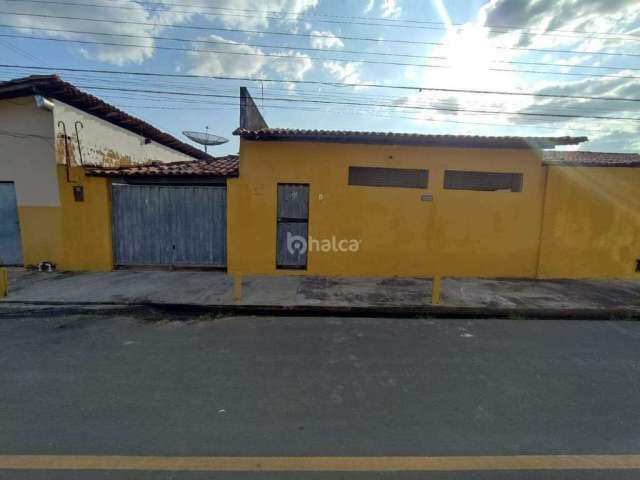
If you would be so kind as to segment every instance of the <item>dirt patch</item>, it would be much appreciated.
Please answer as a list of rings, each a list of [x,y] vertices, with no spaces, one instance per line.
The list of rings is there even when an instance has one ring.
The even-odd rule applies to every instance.
[[[409,287],[414,286],[418,284],[418,279],[409,278],[389,277],[391,278],[386,278],[377,283],[381,286],[396,287]]]
[[[329,289],[340,285],[340,282],[334,279],[321,277],[305,277],[301,282],[297,290],[297,293],[308,299],[317,300],[327,300],[335,296]]]

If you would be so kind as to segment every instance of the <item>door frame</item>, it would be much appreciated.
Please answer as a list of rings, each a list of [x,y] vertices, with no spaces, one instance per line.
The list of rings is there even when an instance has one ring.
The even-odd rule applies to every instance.
[[[311,189],[309,183],[301,182],[278,182],[276,185],[276,203],[275,207],[276,211],[275,246],[275,266],[276,270],[292,270],[305,271],[308,269],[309,257],[309,236]],[[280,186],[298,186],[307,188],[307,214],[306,218],[307,232],[306,240],[307,244],[306,261],[304,266],[294,266],[278,265],[278,227],[280,223],[279,211],[280,201]],[[302,224],[306,222],[298,222]]]

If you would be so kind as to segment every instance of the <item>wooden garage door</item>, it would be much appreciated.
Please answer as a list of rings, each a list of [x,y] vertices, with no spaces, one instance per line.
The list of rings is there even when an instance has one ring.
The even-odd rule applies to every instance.
[[[114,263],[118,266],[180,266],[225,267],[227,254],[226,237],[226,186],[166,186],[114,184],[112,188],[114,256]]]

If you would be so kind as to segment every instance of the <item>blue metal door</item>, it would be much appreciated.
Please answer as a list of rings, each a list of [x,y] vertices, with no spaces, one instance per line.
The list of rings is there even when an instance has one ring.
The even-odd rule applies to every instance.
[[[22,265],[23,262],[22,255],[20,229],[15,188],[13,182],[0,182],[0,265]]]
[[[114,184],[112,188],[114,263],[119,266],[186,266],[225,267],[227,254],[226,235],[226,186],[170,186]]]

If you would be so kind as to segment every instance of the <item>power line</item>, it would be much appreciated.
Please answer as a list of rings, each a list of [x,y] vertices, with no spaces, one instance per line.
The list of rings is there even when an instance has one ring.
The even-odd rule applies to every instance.
[[[272,89],[273,92],[280,91],[292,98],[316,98],[333,100],[337,99],[349,101],[374,101],[392,103],[398,106],[399,111],[404,104],[416,105],[441,106],[439,105],[459,107],[459,100],[448,98],[427,98],[423,97],[413,98],[403,98],[362,94],[344,96],[338,92],[317,92],[283,89]],[[188,91],[197,88],[198,92],[225,93],[232,93],[236,96],[236,88],[210,88],[204,85],[180,84],[172,86],[169,82],[162,82],[156,85],[149,82],[138,83],[131,79],[123,79],[118,82],[122,86],[126,86],[150,88],[175,88]],[[565,113],[590,114],[599,109],[593,105],[583,105],[578,102],[577,107],[563,105],[562,110]],[[137,93],[139,94],[125,94],[137,98],[151,98],[165,102],[172,101],[184,103],[201,103],[196,99],[179,99],[171,100],[151,94]],[[114,80],[110,78],[97,78],[80,76],[78,80],[73,78],[72,82],[91,81],[105,82],[105,86],[111,86]],[[473,100],[464,102],[464,108],[476,107],[489,108],[494,107],[493,103],[484,104],[480,101]],[[553,104],[539,105],[538,111],[546,111],[548,106],[553,108]],[[501,100],[501,109],[513,104]],[[516,109],[520,109],[521,105],[515,104]],[[282,95],[283,93],[273,93],[273,95]]]
[[[291,99],[271,98],[267,97],[266,101],[272,101],[312,103],[323,103],[353,106],[357,106],[358,110],[369,116],[377,112],[377,107],[394,108],[400,110],[408,109],[464,112],[472,116],[477,115],[482,116],[500,114],[518,115],[523,112],[503,112],[471,110],[458,108],[454,109],[441,107],[418,107],[410,105],[383,105],[368,103],[344,102],[322,102]],[[103,90],[112,90],[128,92],[138,92],[135,96],[125,98],[129,100],[138,98],[147,99],[155,102],[162,101],[166,103],[162,106],[135,106],[135,108],[146,108],[163,109],[167,102],[189,103],[189,106],[181,109],[194,110],[210,110],[207,108],[194,107],[190,104],[201,102],[184,99],[173,99],[160,96],[148,96],[143,94],[159,95],[168,94],[180,96],[184,95],[198,97],[216,97],[237,99],[237,95],[214,95],[192,94],[181,92],[175,92],[113,88],[89,86],[82,86],[85,88]],[[513,125],[482,122],[470,122],[439,119],[437,120],[446,123],[456,123],[476,125],[494,126],[542,128],[557,131],[557,127],[523,124]],[[265,108],[290,110],[323,111],[329,113],[340,112],[335,110],[296,106],[269,105]],[[524,115],[534,116],[584,118],[594,118],[577,114],[573,116],[538,113],[524,113]],[[568,130],[584,132],[612,132],[611,130],[597,129],[573,129]],[[393,115],[386,118],[403,118],[415,120],[424,120],[424,117],[412,117]],[[209,102],[209,104],[233,106],[237,107],[237,103]],[[601,117],[610,120],[629,120],[625,117]],[[123,98],[107,94],[105,94],[106,98]],[[351,109],[342,113],[351,113],[356,109]],[[167,107],[166,109],[175,110],[179,107]]]
[[[256,56],[260,57],[281,58],[291,60],[306,58],[310,60],[329,61],[351,63],[361,63],[400,66],[411,66],[421,68],[456,68],[451,65],[417,64],[397,62],[386,62],[370,60],[355,60],[351,59],[311,57],[299,57],[283,54],[247,52],[234,52],[206,49],[195,49],[176,47],[142,45],[136,44],[69,39],[53,38],[45,38],[25,35],[5,34],[0,34],[1,37],[29,39],[42,41],[111,46],[152,49],[198,53],[214,53],[224,55]],[[602,74],[571,72],[560,72],[516,69],[508,69],[489,67],[487,71],[522,73],[564,76],[595,77],[604,77],[624,79],[638,79],[640,76],[630,76]]]
[[[4,41],[0,41],[0,45],[1,45],[15,53],[32,61],[35,61],[41,65],[45,63],[43,60],[25,50],[21,49],[13,44],[8,40]]]
[[[475,122],[456,120],[448,120],[439,118],[435,120],[417,116],[387,115],[380,114],[376,109],[368,109],[365,107],[360,107],[356,109],[342,110],[330,108],[322,108],[306,106],[296,106],[268,105],[264,108],[271,109],[276,109],[306,111],[317,111],[325,113],[354,114],[367,117],[371,116],[383,118],[436,121],[446,123],[451,123],[475,125],[519,128],[524,127],[539,129],[553,130],[557,131],[559,127],[553,127],[535,124],[507,124],[501,123]],[[210,110],[214,108],[186,106],[178,107],[171,107],[152,105],[121,105],[120,103],[119,108],[130,108],[170,110],[182,109],[185,110]],[[616,130],[599,129],[568,128],[563,129],[569,131],[591,133],[612,133]],[[208,104],[230,106],[233,110],[237,110],[239,106],[237,102],[232,103],[226,102],[208,102]],[[122,99],[131,100],[133,97],[125,97],[114,95],[106,94],[105,97],[115,99]]]
[[[499,111],[475,110],[459,108],[449,108],[403,105],[379,104],[352,102],[344,102],[324,100],[296,99],[271,97],[264,100],[283,102],[297,102],[317,104],[345,105],[354,106],[371,106],[387,108],[398,108],[416,110],[432,110],[452,112],[486,113],[486,114],[515,115],[541,117],[574,118],[588,119],[615,120],[640,121],[640,117],[616,117],[589,115],[577,115],[554,113],[517,112]],[[99,90],[150,93],[168,95],[174,95],[195,97],[228,98],[237,98],[237,96],[231,95],[210,94],[189,92],[184,92],[161,90],[152,90],[148,89],[144,90],[115,87],[108,87],[84,85],[78,87]]]
[[[428,59],[433,60],[449,60],[449,57],[442,56],[420,55],[393,53],[346,50],[342,49],[338,51],[332,49],[322,48],[275,45],[246,43],[229,41],[199,40],[171,37],[138,35],[103,32],[95,32],[83,30],[76,30],[42,27],[28,27],[29,30],[33,30],[79,34],[119,37],[136,38],[150,40],[175,41],[199,44],[206,44],[253,47],[254,48],[285,49],[304,51],[313,51],[348,54],[371,55]],[[629,67],[584,65],[560,63],[492,60],[491,63],[561,67],[596,69],[640,71],[640,68]],[[313,59],[333,61],[354,61],[367,63],[372,61],[308,57]],[[18,29],[23,27],[9,24],[0,24],[0,27],[4,27]],[[412,66],[433,66],[421,64],[400,64]],[[375,63],[398,65],[394,62],[377,62]]]
[[[447,25],[443,22],[439,21],[434,21],[377,17],[365,16],[355,16],[333,15],[318,13],[302,13],[286,11],[246,9],[223,7],[214,7],[207,5],[189,3],[163,2],[156,2],[144,0],[138,3],[149,5],[156,5],[160,7],[171,6],[181,6],[193,8],[200,8],[208,10],[236,11],[254,13],[264,13],[278,15],[277,19],[282,19],[281,15],[294,16],[300,18],[328,18],[365,20],[392,23],[426,24],[435,25]],[[547,32],[580,33],[587,35],[617,35],[638,36],[633,34],[614,34],[607,32],[599,32],[580,30],[552,29],[534,29],[520,25],[485,25],[486,27],[491,28],[513,29],[520,30],[530,30]],[[6,1],[37,3],[61,3],[59,2],[40,0],[3,0]],[[466,24],[458,23],[453,22],[451,26],[462,26]],[[383,26],[377,23],[376,26]]]
[[[559,127],[552,127],[543,125],[523,124],[513,124],[482,122],[472,122],[468,121],[428,118],[416,116],[388,115],[383,115],[369,111],[353,110],[343,110],[325,109],[309,107],[294,107],[286,106],[268,105],[264,108],[273,109],[295,110],[308,111],[345,115],[350,115],[394,119],[408,119],[406,120],[473,125],[491,127],[529,128],[536,129],[552,130],[557,131]],[[115,104],[118,108],[166,110],[211,110],[216,107],[208,108],[204,107],[200,108],[187,106],[179,107],[150,106],[140,105],[129,105]],[[616,130],[567,128],[562,131],[585,133],[614,133]],[[233,105],[234,108],[229,107],[228,110],[236,110],[240,107],[235,103],[228,103],[224,105]]]
[[[110,19],[110,20],[82,17],[61,16],[42,14],[0,11],[0,14],[19,16],[73,20],[93,22],[102,22],[112,24],[124,24],[142,26],[171,28],[204,31],[216,31],[296,37],[315,38],[336,38],[342,40],[351,40],[381,43],[392,43],[414,45],[446,46],[444,42],[435,42],[398,39],[385,39],[366,37],[359,37],[339,35],[330,35],[314,33],[301,33],[274,31],[241,29],[192,25],[177,25],[164,23],[138,22]],[[616,52],[587,51],[560,49],[542,49],[522,47],[513,47],[495,46],[496,49],[538,52],[543,53],[566,53],[592,55],[627,56],[640,58],[640,54]],[[29,29],[29,26],[15,27]]]
[[[466,108],[495,108],[495,103],[482,104],[476,101],[466,102],[462,105],[457,101],[449,98],[440,99],[414,98],[399,99],[392,97],[384,98],[367,98],[365,94],[360,94],[356,99],[341,97],[336,98],[343,100],[357,102],[369,101],[371,99],[371,103],[378,102],[390,103],[396,106],[396,111],[401,111],[404,105],[422,105],[440,107],[457,107],[462,106]],[[189,91],[209,92],[218,93],[225,90],[233,92],[233,95],[226,95],[230,98],[236,98],[235,90],[215,88],[211,89],[201,85],[194,85],[182,84],[172,87],[164,81],[156,86],[146,81],[141,85],[133,83],[132,87],[157,88],[171,88]],[[125,95],[130,95],[132,99],[148,99],[165,104],[170,102],[177,103],[202,103],[197,97],[187,98],[174,98],[146,93],[126,93]],[[326,93],[315,93],[296,90],[292,91],[282,88],[286,95],[292,98],[313,98],[335,100],[338,92]],[[587,108],[581,108],[579,103],[578,108],[562,105],[562,113],[573,113],[581,115],[597,113],[599,107],[586,105]],[[100,81],[105,82],[104,86],[114,85],[114,78],[84,78],[70,80],[77,84],[84,81]],[[548,105],[541,104],[536,110],[542,113],[553,113],[553,109],[548,111],[547,107],[553,108],[554,104]],[[118,85],[128,87],[129,79],[118,80]],[[501,100],[500,109],[505,109],[513,104]],[[522,105],[515,104],[513,109],[520,110]],[[273,96],[279,95],[274,92]],[[397,102],[402,99],[402,103]]]
[[[368,20],[373,20],[381,22],[439,25],[448,25],[441,21],[388,18],[381,17],[359,16],[348,16],[330,15],[317,13],[313,14],[270,10],[259,10],[243,9],[223,7],[212,7],[207,5],[197,4],[190,4],[170,2],[153,2],[145,0],[141,2],[142,4],[164,6],[164,5],[177,6],[182,6],[196,8],[202,8],[212,10],[235,11],[240,11],[254,13],[269,13],[277,15],[286,14],[287,15],[305,18],[323,17],[328,18]],[[523,30],[546,32],[579,33],[586,35],[610,35],[639,36],[631,33],[627,34],[578,30],[554,29],[537,29],[520,25],[507,25],[485,24],[484,26],[488,28]],[[464,26],[464,23],[451,22],[450,26]],[[9,1],[22,1],[20,0],[6,0]],[[375,26],[381,26],[379,23]]]
[[[361,97],[354,99],[347,97],[337,97],[338,99],[348,101],[375,101],[389,103],[396,105],[398,111],[401,111],[404,105],[422,105],[440,107],[457,107],[460,105],[456,100],[446,99],[410,99],[410,102],[398,103],[396,98],[374,97]],[[120,95],[130,100],[148,100],[156,102],[160,102],[164,105],[171,103],[201,105],[202,101],[198,99],[184,98],[170,98],[160,95],[140,93],[120,93]],[[287,97],[292,98],[298,98],[327,99],[334,100],[337,98],[329,94],[294,91],[288,91],[283,89]],[[592,106],[589,108],[576,108],[563,106],[563,113],[590,114],[598,110]],[[232,90],[228,88],[218,89],[208,89],[198,86],[198,91],[217,93],[221,92],[226,93],[230,90],[234,97],[236,96],[235,89]],[[470,105],[466,101],[463,107],[468,108],[472,107],[484,108],[484,105],[473,100]],[[164,83],[157,87],[154,85],[144,84],[144,88],[172,88]],[[188,91],[193,89],[194,85],[183,85],[177,86],[180,90],[184,89]],[[512,105],[509,103],[502,103],[500,108],[505,108]],[[547,112],[545,105],[540,105],[544,110],[537,108],[541,112]],[[113,80],[109,79],[104,82],[109,82],[107,86],[112,84]],[[86,79],[74,80],[76,82],[88,80]],[[493,104],[488,104],[489,109]],[[135,83],[132,87],[138,87]],[[113,96],[107,93],[107,97]],[[89,80],[99,80],[94,78]],[[514,107],[518,108],[517,103]],[[276,92],[272,95],[278,95]]]
[[[547,98],[555,98],[589,100],[620,101],[639,102],[640,98],[586,96],[557,94],[552,94],[529,92],[519,92],[495,90],[483,90],[461,89],[443,88],[420,86],[390,85],[383,85],[367,83],[344,83],[308,80],[296,80],[222,76],[215,76],[191,74],[184,74],[106,70],[102,69],[87,69],[56,67],[29,66],[6,64],[0,64],[0,68],[14,68],[34,70],[53,70],[66,72],[129,75],[135,76],[192,79],[205,79],[259,82],[303,84],[330,86],[378,88],[409,90],[418,92],[423,91],[429,91],[455,93],[520,96],[529,96]]]
[[[591,39],[633,41],[639,41],[638,35],[630,34],[568,31],[531,29],[531,28],[508,26],[502,27],[498,26],[484,25],[490,31],[500,33],[508,33],[512,30],[522,30],[537,36],[547,36],[563,38],[583,38],[586,34]],[[386,27],[443,31],[449,29],[444,22],[422,22],[414,25],[388,24],[358,21],[330,20],[315,19],[316,22],[329,24]],[[215,16],[249,18],[262,18],[283,20],[282,16],[278,11],[274,17],[271,12],[258,10],[257,12],[267,14],[260,16],[255,15],[257,10],[223,8],[219,7],[204,7],[212,10],[252,12],[254,15],[231,13],[206,13],[196,10],[184,10],[166,9],[162,12],[196,14],[207,16]],[[138,8],[119,5],[104,5],[92,3],[33,0],[3,0],[8,1],[17,1],[31,3],[90,7],[129,10],[139,11]],[[171,6],[177,4],[153,2],[146,2],[152,5]],[[304,18],[303,14],[289,14],[300,18]],[[452,26],[461,26],[461,24],[452,24]]]

